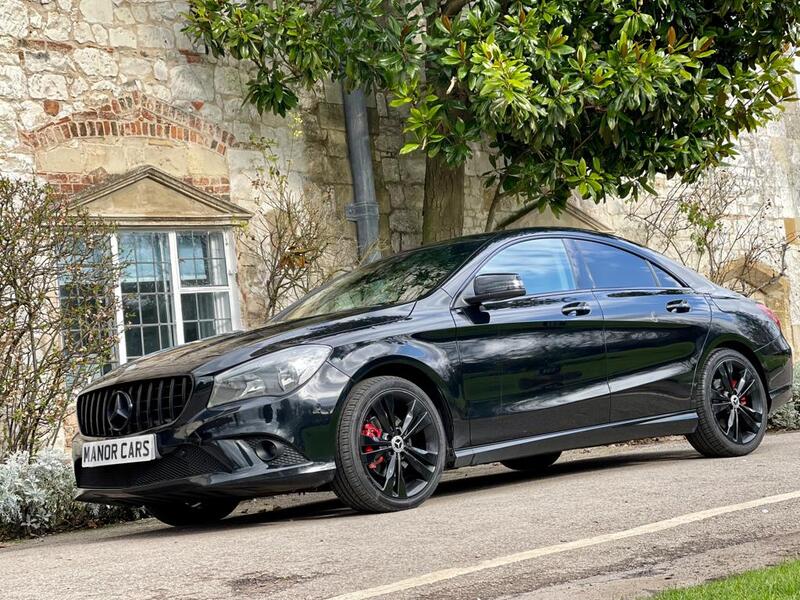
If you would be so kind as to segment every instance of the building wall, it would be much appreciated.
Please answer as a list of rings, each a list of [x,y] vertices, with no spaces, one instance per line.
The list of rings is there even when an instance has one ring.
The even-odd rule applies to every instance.
[[[355,254],[355,226],[343,219],[344,207],[353,200],[339,87],[333,84],[322,85],[302,97],[299,109],[287,118],[262,115],[243,103],[246,73],[240,65],[210,58],[181,33],[183,3],[142,0],[4,0],[0,4],[0,173],[23,177],[36,176],[53,184],[56,190],[68,195],[80,193],[115,176],[145,166],[155,167],[203,191],[253,211],[260,202],[252,184],[264,162],[263,154],[251,141],[254,136],[272,139],[279,161],[296,192],[312,195],[333,206],[349,249],[341,259],[351,263]],[[387,106],[386,98],[379,94],[370,99],[369,113],[382,238],[395,251],[420,244],[425,159],[418,155],[399,156],[403,136],[399,115]],[[780,122],[741,142],[745,154],[737,166],[748,177],[748,164],[768,165],[765,184],[775,193],[775,231],[794,228],[800,209],[798,170],[800,163],[800,114],[795,109]],[[636,240],[639,234],[626,218],[626,206],[620,201],[597,206],[578,201],[574,212],[555,222],[551,215],[532,215],[521,224],[560,223],[613,230]],[[478,149],[466,167],[466,232],[482,231],[492,191],[483,188],[480,175],[489,169],[485,154]],[[787,309],[800,332],[796,286],[789,286]],[[795,248],[789,255],[789,282],[800,281],[800,266]],[[245,322],[257,320],[257,315],[246,315]]]

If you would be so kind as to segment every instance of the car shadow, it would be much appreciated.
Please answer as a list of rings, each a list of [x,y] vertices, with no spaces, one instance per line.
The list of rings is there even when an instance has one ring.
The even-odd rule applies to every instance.
[[[626,468],[636,465],[652,465],[659,462],[669,462],[702,459],[694,450],[688,448],[679,450],[651,451],[633,451],[607,456],[576,458],[555,464],[541,473],[530,473],[494,468],[489,465],[449,472],[434,493],[434,497],[448,496],[516,484],[526,481],[551,480],[590,472]],[[364,517],[343,504],[330,492],[310,493],[308,500],[281,507],[279,501],[287,496],[275,496],[278,507],[272,510],[236,514],[218,523],[204,526],[179,528],[165,526],[161,528],[124,532],[106,537],[105,540],[122,539],[155,539],[163,537],[179,537],[243,527],[274,525],[287,522]]]
[[[631,452],[599,457],[578,458],[563,462],[558,462],[543,471],[537,472],[530,472],[507,470],[455,478],[441,482],[434,496],[445,496],[514,484],[525,481],[549,480],[582,473],[625,468],[641,464],[651,465],[658,462],[670,462],[678,460],[703,459],[693,449],[658,452]]]

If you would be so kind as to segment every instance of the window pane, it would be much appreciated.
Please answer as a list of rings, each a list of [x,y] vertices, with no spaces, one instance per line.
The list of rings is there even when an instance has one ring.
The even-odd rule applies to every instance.
[[[580,251],[592,277],[595,288],[620,288],[657,287],[652,271],[648,262],[633,254],[606,244],[581,240],[575,242]]]
[[[488,261],[481,269],[481,273],[517,273],[523,281],[527,294],[535,294],[576,289],[573,271],[563,243],[560,239],[544,238],[521,242],[503,250]]]
[[[224,240],[222,232],[209,232],[192,231],[179,233],[177,237],[180,276],[182,285],[188,287],[221,286],[227,285],[227,266],[225,260]]]
[[[127,355],[132,358],[173,346],[175,342],[174,330],[175,326],[172,305],[168,235],[162,232],[128,232],[119,233],[119,252],[120,260],[125,266],[121,284],[123,295],[123,314]]]
[[[675,288],[681,288],[684,286],[669,274],[658,266],[653,264],[652,266],[654,271],[655,271],[658,282],[662,287]]]
[[[197,293],[182,293],[181,298],[181,304],[183,316],[185,342],[206,338],[231,331],[232,327],[229,292],[199,292]]]

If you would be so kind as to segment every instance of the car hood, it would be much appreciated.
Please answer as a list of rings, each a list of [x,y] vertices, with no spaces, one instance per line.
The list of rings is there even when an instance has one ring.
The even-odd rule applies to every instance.
[[[92,383],[85,391],[99,387],[125,382],[184,374],[191,374],[196,377],[212,375],[262,355],[294,345],[310,343],[325,343],[334,346],[338,343],[337,337],[352,331],[374,327],[407,318],[413,307],[413,303],[387,308],[344,312],[284,322],[271,323],[259,328],[247,331],[221,335],[158,352],[125,364]]]

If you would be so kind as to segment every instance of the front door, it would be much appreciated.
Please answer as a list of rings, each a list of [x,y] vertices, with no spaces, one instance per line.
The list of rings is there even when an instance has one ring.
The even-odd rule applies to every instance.
[[[602,312],[591,290],[582,289],[562,240],[558,238],[534,238],[502,248],[477,273],[518,273],[526,287],[526,296],[509,300],[487,303],[478,307],[464,307],[455,309],[459,351],[462,363],[463,391],[468,407],[472,444],[476,445],[607,423],[609,412],[609,398],[605,368]]]
[[[691,397],[695,371],[704,346],[711,317],[710,307],[704,297],[685,287],[670,274],[644,258],[612,245],[584,240],[574,240],[567,243],[577,249],[594,283],[595,293],[602,309],[605,321],[608,378],[611,391],[611,423],[692,410]]]

